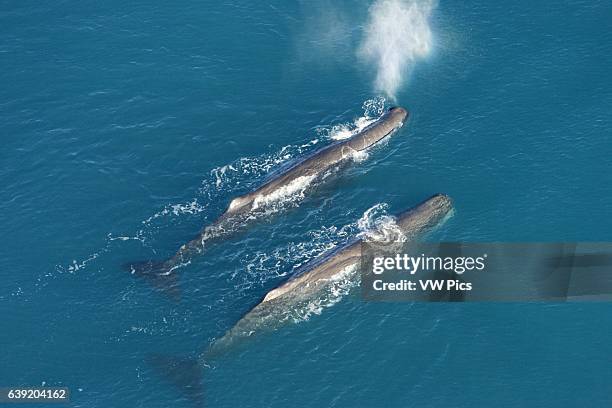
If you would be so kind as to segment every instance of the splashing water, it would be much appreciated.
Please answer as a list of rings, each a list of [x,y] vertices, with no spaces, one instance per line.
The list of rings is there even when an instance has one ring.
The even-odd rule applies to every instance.
[[[288,202],[295,203],[304,199],[306,190],[313,182],[316,178],[316,175],[310,175],[308,176],[302,176],[297,178],[286,185],[276,190],[268,195],[260,195],[256,197],[253,203],[252,209],[256,210],[262,207],[272,207],[274,210],[274,204],[279,203]]]
[[[306,241],[291,242],[270,252],[262,251],[257,251],[250,256],[241,260],[241,264],[231,276],[231,280],[240,281],[237,286],[251,288],[253,284],[261,285],[271,279],[276,277],[293,275],[298,269],[328,252],[350,242],[356,237],[362,239],[385,243],[402,241],[403,235],[396,223],[395,218],[387,214],[388,204],[384,203],[378,203],[366,210],[357,221],[341,226],[324,226],[317,230],[308,231]]]
[[[384,203],[379,203],[366,210],[358,221],[340,227],[332,226],[311,231],[307,234],[309,239],[301,242],[293,242],[269,252],[258,251],[252,256],[241,261],[242,265],[232,274],[231,278],[240,290],[249,289],[255,285],[259,286],[271,279],[282,276],[290,276],[310,262],[352,241],[355,237],[363,239],[389,243],[402,242],[403,235],[395,222],[395,218],[387,214],[388,205]],[[320,315],[323,310],[336,304],[355,287],[359,284],[359,276],[355,267],[350,267],[338,274],[325,285],[325,290],[305,299],[301,302],[283,310],[282,314],[286,320],[296,323],[307,320],[313,315]]]
[[[234,288],[240,290],[251,288],[254,282],[261,284],[271,278],[289,275],[309,262],[324,255],[341,244],[348,244],[354,242],[351,238],[375,237],[396,243],[399,229],[393,217],[387,215],[387,203],[379,203],[366,210],[358,221],[339,228],[334,226],[312,231],[308,234],[310,239],[297,243],[291,243],[285,247],[275,249],[272,253],[258,252],[253,258],[246,260],[243,271],[232,274],[231,280],[242,280]],[[298,292],[278,302],[261,302],[221,338],[213,342],[211,349],[220,350],[230,346],[241,339],[251,336],[257,332],[275,330],[285,324],[297,324],[306,321],[338,303],[360,284],[359,262],[347,266],[332,276],[317,281],[315,290],[310,293]]]
[[[298,323],[309,320],[314,315],[321,315],[324,310],[333,306],[339,302],[355,288],[360,283],[360,278],[357,266],[353,265],[345,268],[338,274],[333,277],[326,285],[322,293],[315,297],[309,299],[293,308],[288,310],[287,317],[294,323]]]
[[[389,98],[394,99],[398,89],[402,85],[405,75],[409,75],[416,61],[428,55],[432,46],[432,36],[429,24],[429,18],[435,5],[433,0],[377,0],[369,9],[369,20],[365,29],[364,37],[358,51],[358,56],[365,62],[376,66],[377,73],[374,85],[376,91],[385,93]]]
[[[374,98],[366,100],[362,105],[363,115],[351,122],[336,124],[330,127],[329,126],[319,127],[316,131],[319,136],[326,139],[337,140],[342,140],[347,139],[358,133],[375,121],[384,113],[386,101],[384,97],[379,96]]]
[[[277,248],[270,252],[258,251],[251,256],[241,260],[242,265],[232,274],[232,280],[242,281],[237,286],[247,289],[255,284],[260,285],[275,277],[292,275],[300,268],[312,260],[346,242],[355,235],[355,224],[349,224],[341,227],[333,226],[324,227],[307,233],[309,239],[301,242],[292,242],[284,246]]]
[[[304,304],[289,311],[289,317],[296,323],[308,320],[313,315],[320,315],[324,310],[333,306],[342,300],[354,288],[360,284],[360,277],[357,264],[347,267],[341,272],[333,277],[327,284],[323,293],[315,298],[310,299]],[[384,203],[379,203],[366,210],[363,215],[355,224],[360,232],[356,236],[362,239],[370,239],[380,243],[396,243],[405,242],[406,237],[395,222],[395,218],[387,214],[388,204]],[[351,225],[343,227],[350,229]]]
[[[380,203],[373,206],[365,212],[361,218],[357,221],[357,225],[360,231],[358,237],[366,241],[380,243],[384,244],[398,242],[405,242],[406,238],[396,222],[395,218],[387,214],[388,206],[386,203]]]

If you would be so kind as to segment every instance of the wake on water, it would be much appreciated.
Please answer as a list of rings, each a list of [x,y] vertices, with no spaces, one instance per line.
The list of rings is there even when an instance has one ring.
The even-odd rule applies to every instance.
[[[108,233],[103,247],[80,260],[74,259],[65,265],[57,265],[54,272],[49,271],[39,278],[39,283],[63,273],[73,274],[95,266],[102,256],[111,252],[116,246],[126,241],[138,241],[142,246],[155,253],[155,242],[163,231],[186,217],[198,217],[211,211],[211,203],[226,201],[246,188],[254,187],[268,174],[293,160],[298,159],[313,151],[321,141],[333,141],[345,139],[357,133],[374,121],[384,113],[386,100],[382,97],[377,97],[365,101],[362,106],[364,114],[351,122],[319,127],[315,129],[316,137],[302,144],[284,146],[276,152],[255,157],[243,157],[223,166],[212,169],[207,177],[203,180],[196,196],[183,203],[171,203],[140,222],[135,232],[129,233]],[[301,180],[283,194],[273,197],[261,197],[258,203],[266,207],[267,214],[277,212],[287,206],[297,206],[304,197],[304,191],[312,180]],[[367,158],[367,152],[354,159],[361,160]]]
[[[245,286],[250,287],[255,284],[262,285],[269,280],[277,276],[293,275],[302,267],[312,261],[349,242],[356,237],[366,240],[371,240],[379,242],[403,242],[404,237],[393,216],[388,214],[388,205],[384,203],[378,203],[367,209],[357,221],[340,227],[333,226],[320,228],[309,232],[307,241],[293,242],[275,249],[270,253],[259,251],[243,262],[247,264],[241,269],[242,273],[237,273],[232,276],[233,279],[242,279],[244,284],[239,287]],[[274,320],[296,323],[308,320],[314,315],[320,315],[323,310],[336,304],[360,283],[358,268],[349,267],[329,282],[325,289],[314,297],[304,299],[281,310],[274,316]]]

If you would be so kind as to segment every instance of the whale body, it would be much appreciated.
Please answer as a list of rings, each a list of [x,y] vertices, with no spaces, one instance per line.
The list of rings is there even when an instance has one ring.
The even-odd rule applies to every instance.
[[[344,246],[308,263],[292,277],[269,292],[222,337],[192,357],[188,358],[161,354],[148,355],[148,361],[162,376],[180,389],[186,397],[198,405],[203,399],[202,389],[203,367],[208,366],[207,361],[224,354],[242,341],[261,331],[273,329],[287,323],[287,312],[301,303],[319,295],[335,280],[343,277],[346,270],[358,266],[361,260],[361,239],[355,239]],[[452,211],[452,204],[450,198],[439,193],[409,210],[399,214],[396,218],[397,225],[407,240],[414,240],[444,221]],[[353,279],[358,278],[352,274]]]
[[[361,249],[362,239],[355,239],[346,245],[323,256],[319,259],[307,264],[290,279],[268,292],[258,304],[253,308],[231,329],[221,338],[212,344],[210,351],[208,355],[221,353],[232,345],[263,329],[270,330],[282,325],[287,319],[288,311],[323,292],[334,282],[347,276],[347,272],[360,266],[361,258]],[[414,240],[426,233],[445,220],[452,210],[452,202],[448,196],[441,194],[437,194],[419,204],[415,207],[397,215],[396,222],[397,226],[407,240]]]
[[[265,211],[266,205],[301,184],[313,184],[316,179],[323,176],[331,169],[351,159],[355,154],[368,148],[386,137],[402,126],[408,116],[408,111],[401,107],[392,107],[378,119],[358,133],[346,140],[335,143],[318,150],[308,157],[283,170],[271,175],[263,185],[251,192],[233,199],[224,213],[212,224],[206,227],[193,239],[180,247],[174,256],[166,260],[130,262],[124,264],[124,268],[133,274],[146,279],[155,287],[175,300],[180,297],[177,269],[188,262],[194,256],[203,252],[206,245],[227,237],[245,228],[255,220],[259,211]]]

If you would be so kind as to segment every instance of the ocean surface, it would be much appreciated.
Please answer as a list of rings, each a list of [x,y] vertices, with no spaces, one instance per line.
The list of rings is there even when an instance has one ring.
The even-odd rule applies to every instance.
[[[378,1],[151,1],[24,1],[0,1],[0,195],[0,386],[66,386],[72,390],[71,407],[193,407],[193,401],[148,358],[155,354],[201,360],[204,407],[612,407],[612,305],[603,303],[531,303],[484,304],[366,303],[350,284],[293,312],[293,321],[278,330],[258,335],[220,357],[206,358],[206,350],[271,289],[292,275],[298,266],[343,243],[384,217],[412,206],[437,192],[453,198],[456,214],[428,238],[449,241],[611,241],[612,182],[612,4],[608,1]],[[225,210],[231,198],[257,187],[268,173],[348,135],[397,103],[412,112],[401,131],[313,191],[298,191],[285,198],[284,205],[244,233],[213,246],[181,270],[182,301],[172,302],[120,267],[127,261],[166,258]]]

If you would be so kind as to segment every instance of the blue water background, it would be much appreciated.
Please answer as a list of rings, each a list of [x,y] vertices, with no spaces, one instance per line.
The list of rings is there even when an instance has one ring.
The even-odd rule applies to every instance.
[[[361,1],[274,2],[31,1],[2,1],[0,8],[0,192],[0,271],[0,385],[63,385],[72,388],[72,407],[189,407],[189,401],[144,361],[149,352],[194,356],[219,337],[268,291],[291,273],[293,264],[345,239],[363,213],[377,203],[387,203],[389,212],[400,211],[439,191],[453,197],[457,214],[433,235],[433,239],[475,241],[609,241],[611,236],[612,78],[612,5],[605,1],[532,2],[440,1],[431,18],[435,46],[427,59],[417,62],[395,101],[411,110],[410,122],[387,143],[288,212],[266,220],[244,234],[217,246],[185,268],[182,276],[183,302],[174,305],[119,268],[124,261],[166,257],[224,210],[231,197],[249,190],[264,179],[268,164],[298,158],[331,141],[327,134],[332,125],[346,124],[363,115],[362,104],[378,96],[372,89],[373,67],[359,63],[356,53],[370,3]],[[541,407],[610,406],[612,402],[612,312],[609,304],[365,304],[353,293],[302,322],[253,339],[245,346],[214,361],[204,372],[205,404],[212,407],[484,407],[537,406]]]

